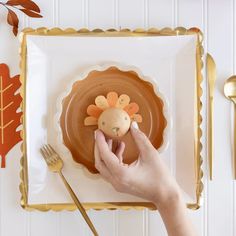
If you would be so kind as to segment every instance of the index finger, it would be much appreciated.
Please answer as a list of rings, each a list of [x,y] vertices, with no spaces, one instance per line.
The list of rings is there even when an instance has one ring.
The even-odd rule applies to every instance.
[[[155,150],[155,149],[150,141],[145,134],[141,131],[140,131],[136,122],[132,122],[130,129],[131,130],[131,134],[135,142],[137,147],[141,154],[145,154],[150,151]]]
[[[117,157],[110,149],[103,134],[100,130],[97,130],[95,134],[96,141],[95,139],[95,141],[101,158],[104,162],[110,171],[110,172],[114,173],[113,172],[117,173],[117,172],[121,171],[122,165],[121,166],[119,160]]]

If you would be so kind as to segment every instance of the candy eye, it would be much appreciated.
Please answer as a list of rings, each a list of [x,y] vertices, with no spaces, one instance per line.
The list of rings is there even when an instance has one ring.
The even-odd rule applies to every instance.
[[[127,116],[126,118],[125,116],[125,120],[128,120]]]
[[[103,120],[102,125],[105,125],[105,122]]]

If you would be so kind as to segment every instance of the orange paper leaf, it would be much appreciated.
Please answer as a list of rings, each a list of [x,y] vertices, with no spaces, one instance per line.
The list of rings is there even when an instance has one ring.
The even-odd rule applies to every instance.
[[[38,13],[40,13],[40,9],[38,5],[34,2],[31,0],[10,0],[5,3],[4,4],[1,0],[0,3],[0,8],[1,6],[6,7],[4,8],[8,10],[7,21],[7,23],[12,26],[12,30],[15,36],[17,35],[18,31],[19,20],[17,15],[15,11],[20,11],[27,15],[27,16],[35,18],[40,18],[43,16]]]
[[[40,9],[37,4],[30,0],[10,0],[6,2],[6,5],[13,6],[22,6],[24,8],[40,13]]]
[[[39,14],[33,11],[26,9],[18,9],[23,12],[30,17],[37,18],[42,18],[42,15]]]
[[[21,85],[19,79],[19,75],[11,78],[9,72],[9,67],[5,64],[0,64],[0,145],[1,167],[5,168],[6,163],[5,158],[7,154],[11,149],[16,144],[21,140],[20,131],[15,131],[20,124],[20,118],[23,112],[17,112],[17,108],[18,109],[22,100],[19,93],[15,94]]]
[[[18,28],[19,20],[15,12],[9,9],[8,10],[7,21],[9,25],[13,26],[13,32],[15,36],[16,36],[18,32]]]

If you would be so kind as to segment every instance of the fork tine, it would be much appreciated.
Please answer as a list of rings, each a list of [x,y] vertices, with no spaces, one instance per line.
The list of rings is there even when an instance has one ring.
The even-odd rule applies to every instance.
[[[44,157],[47,158],[48,157],[48,153],[46,151],[44,147],[43,147],[40,149]]]
[[[56,162],[58,159],[58,155],[57,154],[52,147],[48,144],[47,146],[46,144],[48,152],[50,152],[52,162]]]
[[[55,160],[52,158],[52,156],[48,150],[45,144],[41,149],[42,151],[43,156],[45,160],[47,163],[48,164],[53,164],[51,163]]]
[[[58,154],[49,143],[47,146],[51,153],[52,153],[53,159],[55,161],[61,160],[61,158]]]
[[[46,162],[48,163],[48,154],[46,153],[44,148],[42,148],[44,147],[40,148],[41,153]]]
[[[54,154],[58,154],[56,152],[50,144],[47,145],[48,149]]]
[[[48,163],[51,164],[55,164],[59,159],[60,161],[60,157],[59,156],[53,148],[48,144],[49,145],[44,145],[44,147],[47,153],[49,154],[48,159]]]
[[[49,158],[51,155],[47,148],[47,145],[45,145],[42,147],[44,151],[47,155]]]
[[[56,151],[48,144],[46,145],[45,145],[41,148],[40,149],[41,152],[47,164],[47,165],[52,167],[53,166],[59,162],[61,162],[63,166],[63,162],[62,160]]]
[[[53,154],[48,146],[49,145],[44,145],[44,146],[46,150],[50,157],[51,155],[52,157],[52,153]]]

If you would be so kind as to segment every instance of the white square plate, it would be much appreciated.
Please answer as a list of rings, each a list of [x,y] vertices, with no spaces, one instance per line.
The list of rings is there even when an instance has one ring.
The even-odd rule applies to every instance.
[[[59,175],[49,172],[39,150],[43,144],[50,143],[62,156],[65,163],[63,171],[68,181],[79,198],[83,203],[132,202],[145,202],[145,200],[126,194],[117,193],[111,185],[103,180],[97,175],[92,174],[73,161],[69,152],[66,156],[61,147],[63,145],[57,137],[60,132],[55,116],[58,111],[57,101],[71,82],[75,80],[79,75],[92,66],[116,63],[137,67],[144,75],[153,79],[164,96],[168,106],[168,146],[162,151],[161,156],[170,168],[176,178],[184,193],[187,202],[196,202],[196,181],[195,172],[196,162],[194,156],[195,133],[196,127],[195,111],[196,101],[196,53],[197,35],[192,35],[153,37],[144,36],[132,37],[114,37],[88,36],[78,37],[78,35],[70,36],[27,35],[26,40],[27,53],[26,58],[26,104],[25,109],[26,145],[28,188],[28,204],[58,204],[71,203],[72,201],[61,180]]]

